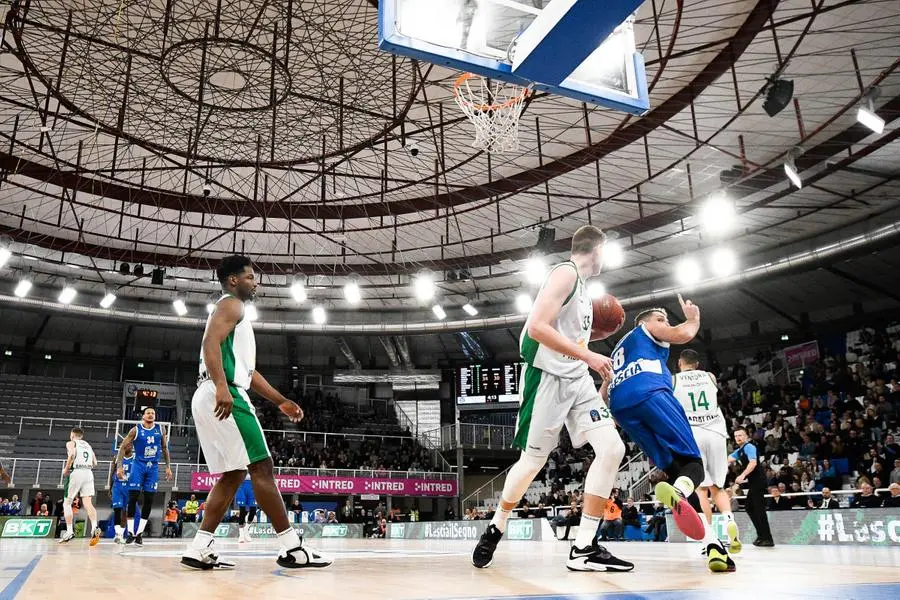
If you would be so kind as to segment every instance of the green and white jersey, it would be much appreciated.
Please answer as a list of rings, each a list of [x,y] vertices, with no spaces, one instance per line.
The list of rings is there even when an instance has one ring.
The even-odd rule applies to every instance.
[[[565,300],[557,317],[551,324],[562,336],[580,346],[587,347],[590,337],[593,314],[592,303],[585,289],[584,282],[579,275],[573,288]],[[544,346],[530,337],[528,331],[532,316],[530,314],[520,337],[520,356],[528,365],[553,375],[564,378],[577,378],[588,372],[588,365],[579,359],[562,354]],[[571,268],[577,270],[576,265],[571,260],[553,266],[541,287],[542,291],[553,271],[559,268]]]
[[[221,344],[222,360],[226,378],[228,384],[244,389],[249,389],[252,374],[255,369],[256,349],[255,338],[250,320],[242,317],[232,331]],[[208,374],[201,347],[199,370],[201,377]],[[224,294],[216,303],[233,296],[229,294]],[[206,328],[208,329],[213,314],[208,317]]]
[[[718,405],[717,395],[718,391],[712,375],[706,371],[696,370],[689,370],[675,374],[673,381],[674,394],[684,409],[687,418],[692,427],[707,429],[728,437],[725,420]]]
[[[90,444],[82,439],[74,441],[75,449],[75,457],[72,464],[73,468],[93,468],[95,459],[95,454]]]

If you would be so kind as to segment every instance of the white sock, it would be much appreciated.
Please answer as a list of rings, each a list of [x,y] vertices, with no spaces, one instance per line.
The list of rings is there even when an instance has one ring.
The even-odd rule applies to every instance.
[[[86,532],[86,535],[92,535],[94,530],[96,529],[96,525],[94,521],[90,519],[90,530]]]
[[[294,528],[290,527],[287,530],[277,533],[277,536],[279,543],[284,550],[293,550],[301,546],[301,541],[299,536]]]
[[[585,514],[582,514],[576,538],[574,542],[575,547],[583,549],[592,545],[597,535],[598,529],[603,517],[597,517]]]
[[[695,488],[691,479],[685,476],[680,476],[682,477],[678,477],[673,486],[680,491],[685,498],[689,497],[693,493]]]
[[[734,521],[734,518],[732,513],[730,512],[726,512],[728,513],[722,513],[728,522]]]
[[[705,529],[703,541],[704,545],[714,544],[718,544],[719,542],[718,538],[712,526],[704,521]]]
[[[142,518],[139,520],[139,524],[137,534],[139,535],[143,533],[147,524],[147,519]]]
[[[212,533],[201,530],[198,530],[190,545],[191,548],[197,550],[201,550],[210,546],[214,541],[214,537]]]
[[[497,527],[499,531],[504,532],[506,528],[507,522],[511,514],[511,510],[504,509],[499,504],[496,510],[494,516],[491,521],[491,524]]]
[[[118,537],[122,537],[124,533],[124,529],[123,527],[119,525],[115,525],[114,527],[116,536]]]
[[[130,516],[127,520],[127,530],[130,534],[134,535],[135,534],[134,525],[134,518]]]

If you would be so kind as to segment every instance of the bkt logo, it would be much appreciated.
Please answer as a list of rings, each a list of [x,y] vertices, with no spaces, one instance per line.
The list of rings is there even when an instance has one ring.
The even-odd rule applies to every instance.
[[[230,533],[230,528],[228,524],[219,524],[214,534],[214,537],[228,537]]]
[[[43,519],[15,519],[6,521],[4,528],[0,537],[23,537],[27,538],[36,537],[47,537],[50,533],[53,523],[52,519],[47,518]]]
[[[531,540],[533,536],[533,522],[530,520],[510,520],[508,523],[509,529],[508,534],[508,538],[512,540]]]
[[[322,532],[322,537],[347,537],[348,529],[347,525],[324,525]]]

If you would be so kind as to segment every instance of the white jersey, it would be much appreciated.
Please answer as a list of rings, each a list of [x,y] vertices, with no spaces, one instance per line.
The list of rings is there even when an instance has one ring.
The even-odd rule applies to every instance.
[[[252,375],[255,369],[256,349],[255,338],[250,320],[243,316],[221,345],[222,362],[228,384],[244,389],[249,389]],[[206,377],[208,373],[203,357],[203,353],[201,348],[199,369],[201,377]],[[216,303],[233,296],[229,294],[224,294]],[[212,313],[207,321],[207,330],[212,317]]]
[[[73,468],[93,468],[95,461],[95,454],[90,444],[82,439],[74,441],[75,449],[74,447],[75,457],[72,464]]]
[[[591,300],[586,292],[584,283],[579,275],[574,286],[563,304],[557,317],[551,324],[564,338],[582,347],[587,347],[591,334],[593,311]],[[578,378],[588,372],[588,365],[580,360],[552,350],[540,344],[528,335],[528,329],[531,319],[530,314],[520,337],[520,355],[527,364],[547,373],[564,378]],[[553,267],[541,287],[543,291],[552,272],[558,268],[572,268],[577,270],[576,265],[569,260]]]
[[[726,437],[727,433],[725,420],[718,405],[717,395],[718,390],[711,373],[699,370],[689,370],[675,374],[673,384],[674,394],[684,409],[687,418],[692,427],[707,429]]]

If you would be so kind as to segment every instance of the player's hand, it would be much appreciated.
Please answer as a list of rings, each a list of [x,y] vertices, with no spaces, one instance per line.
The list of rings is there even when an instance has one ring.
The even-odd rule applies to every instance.
[[[226,420],[231,414],[234,401],[230,391],[227,387],[223,387],[219,388],[216,388],[216,401],[214,413],[219,420]]]
[[[735,482],[738,486],[739,485],[743,484],[745,480],[745,476],[742,474],[736,477]]]
[[[0,470],[0,480],[4,481],[7,485],[11,484],[12,481],[10,476],[7,472]]]
[[[117,475],[118,480],[124,482],[125,478],[124,467],[119,467],[116,472],[116,477]]]
[[[597,372],[605,379],[612,379],[612,360],[608,357],[591,351],[585,359],[585,361],[591,369]]]
[[[68,468],[64,468],[63,472],[62,473],[63,477],[64,477],[68,476],[70,471]]]
[[[680,293],[678,295],[678,299],[682,309],[685,319],[690,320],[700,320],[700,312],[699,307],[690,300],[685,301]]]
[[[172,470],[168,467],[166,467],[165,473],[166,479],[167,481],[171,481],[173,477],[173,475]]]
[[[298,423],[303,419],[304,415],[303,410],[294,401],[287,400],[279,405],[281,412],[287,416],[291,422]]]

